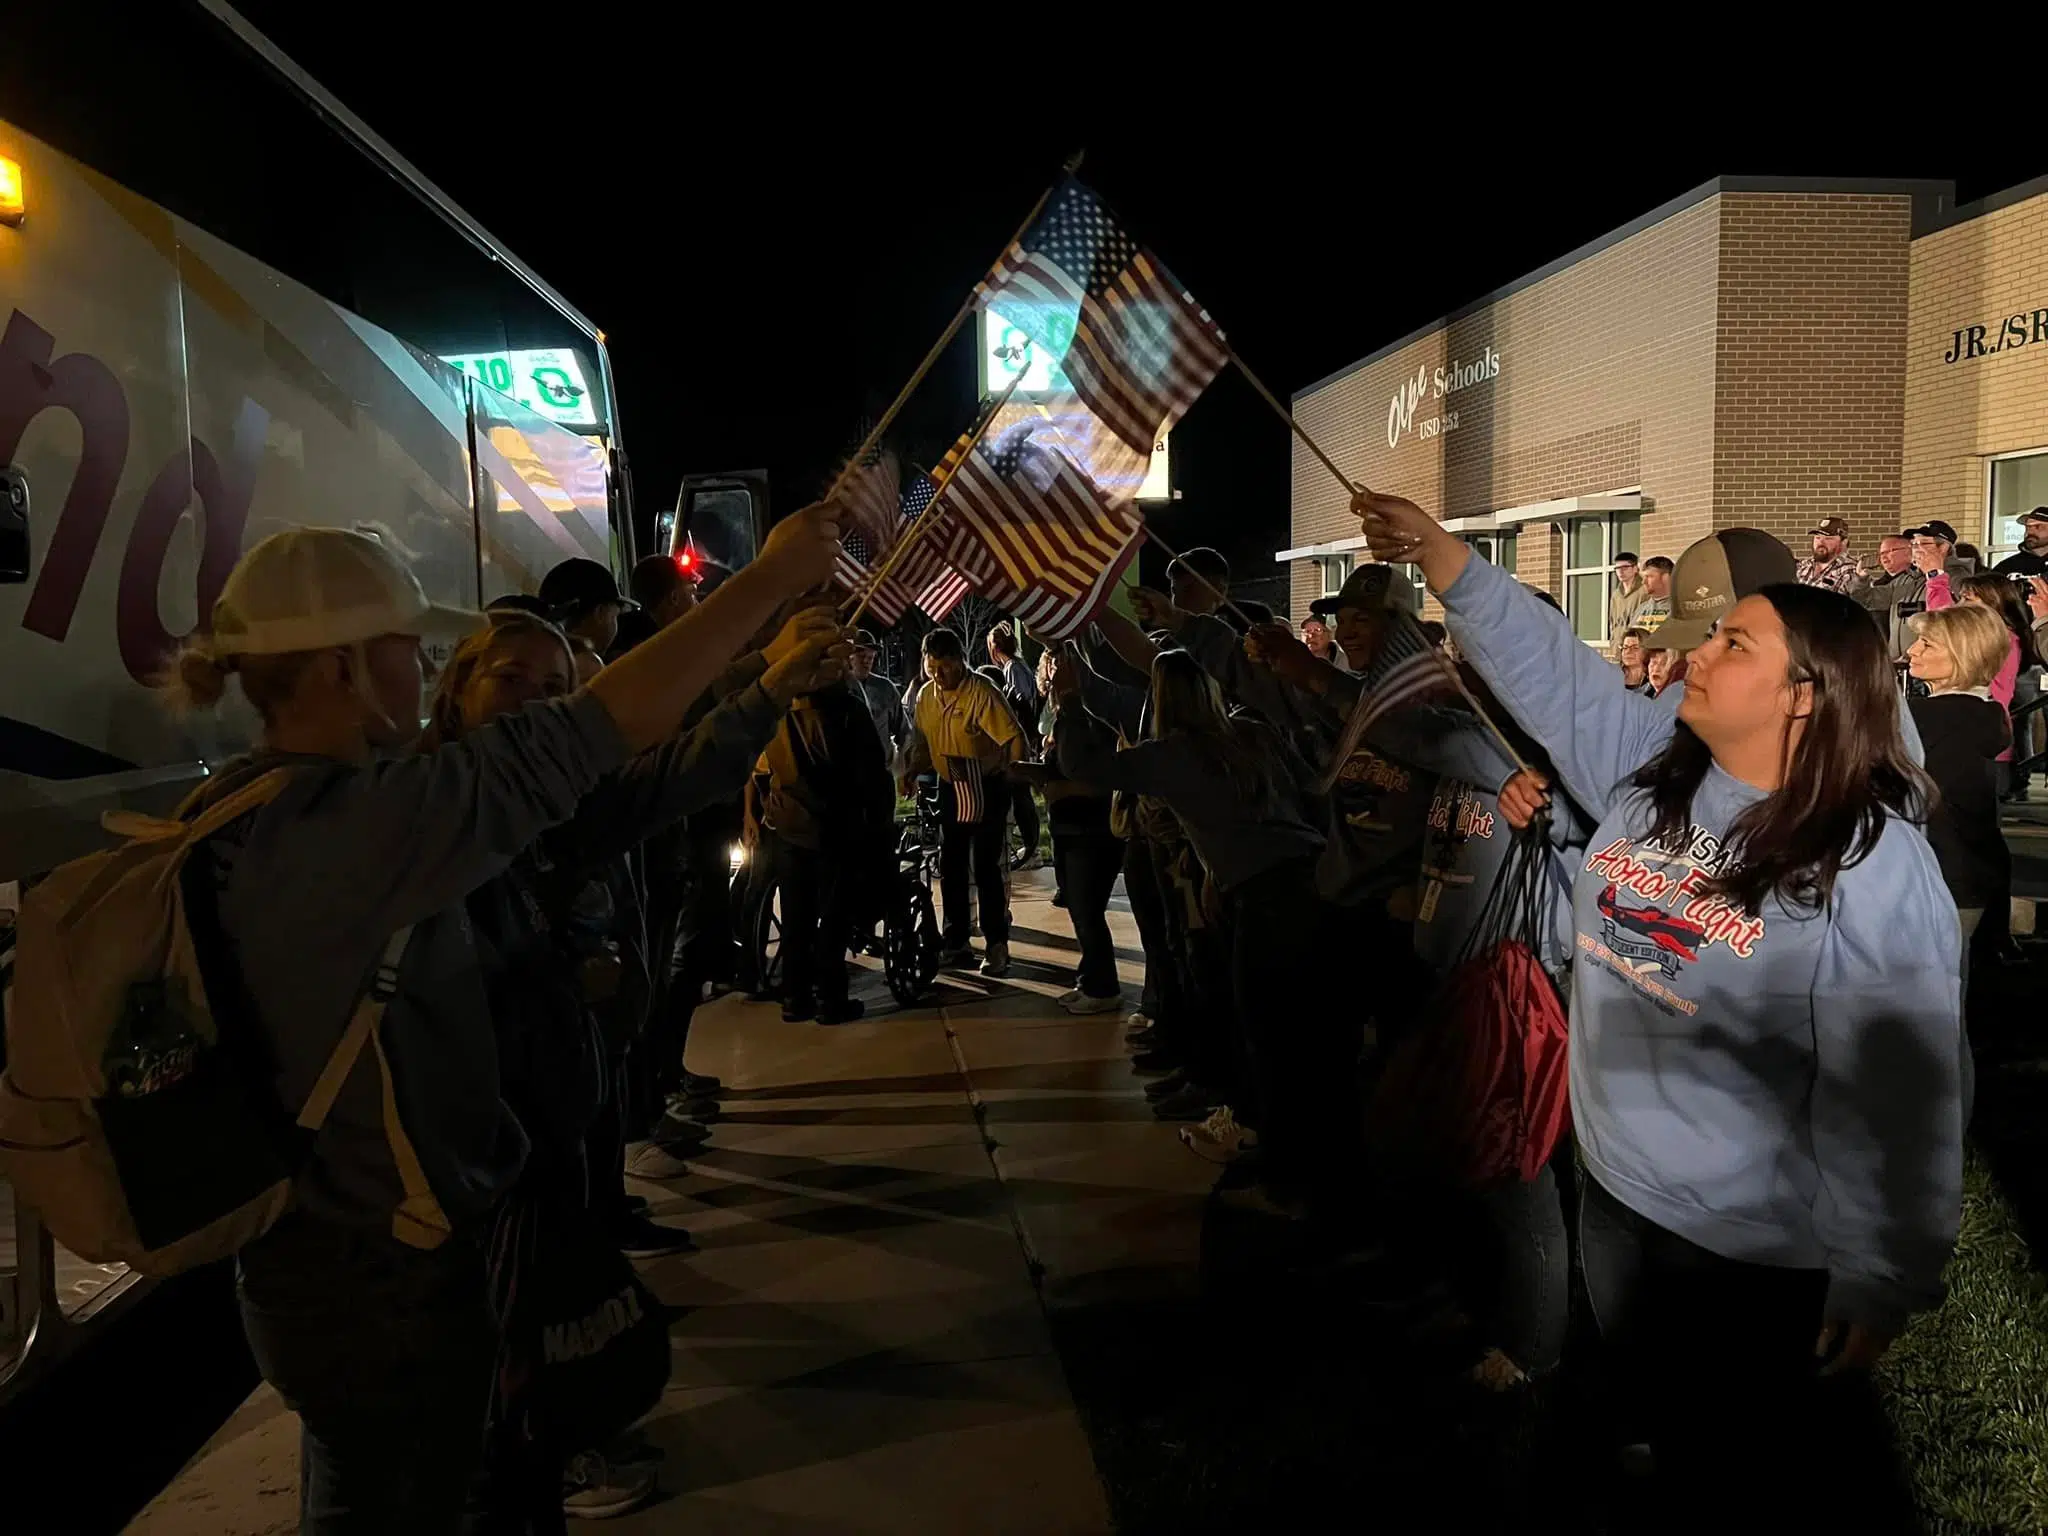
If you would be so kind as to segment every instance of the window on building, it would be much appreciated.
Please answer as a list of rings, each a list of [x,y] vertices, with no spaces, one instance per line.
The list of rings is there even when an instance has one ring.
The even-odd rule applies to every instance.
[[[1421,614],[1426,588],[1425,579],[1419,566],[1402,562],[1391,566],[1394,579],[1390,590],[1390,601],[1405,606],[1408,612],[1417,615]]]
[[[1987,560],[1994,561],[2017,549],[2022,539],[2021,516],[2034,507],[2048,505],[2048,450],[2031,454],[1994,459],[1991,464],[1986,542]]]
[[[1352,572],[1354,557],[1348,553],[1330,556],[1318,557],[1316,563],[1320,571],[1321,588],[1320,597],[1335,597]]]
[[[1639,549],[1641,522],[1639,514],[1621,513],[1572,519],[1565,526],[1564,607],[1578,637],[1590,643],[1605,643],[1614,556],[1625,551],[1646,559],[1649,553]]]
[[[1512,574],[1516,569],[1517,531],[1512,530],[1464,535],[1465,540],[1475,553]]]

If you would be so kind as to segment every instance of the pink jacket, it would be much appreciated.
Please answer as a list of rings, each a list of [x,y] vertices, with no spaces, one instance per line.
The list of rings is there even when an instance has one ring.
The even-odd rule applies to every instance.
[[[2020,661],[2020,649],[2017,637],[2011,637],[2005,661],[1989,686],[1990,695],[2006,713],[2010,731],[2010,712]],[[1930,611],[1943,609],[1956,604],[1947,572],[1936,572],[1928,577],[1925,593],[1926,608]],[[2014,755],[2009,747],[1998,755],[1997,762],[2011,762]]]

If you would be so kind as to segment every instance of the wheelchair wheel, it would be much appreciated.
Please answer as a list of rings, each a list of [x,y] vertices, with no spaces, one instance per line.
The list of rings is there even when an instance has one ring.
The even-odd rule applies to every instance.
[[[753,947],[761,967],[760,981],[763,991],[779,988],[783,979],[782,926],[779,884],[761,904],[756,922]]]
[[[884,924],[884,975],[893,996],[901,1007],[913,1007],[929,990],[937,975],[940,934],[928,887],[909,880],[893,895]]]

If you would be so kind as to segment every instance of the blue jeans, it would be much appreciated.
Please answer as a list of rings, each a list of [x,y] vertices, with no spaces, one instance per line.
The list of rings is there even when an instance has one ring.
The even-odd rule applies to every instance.
[[[259,1369],[302,1420],[300,1529],[304,1536],[452,1536],[462,1528],[464,1500],[481,1457],[497,1333],[488,1305],[483,1251],[458,1238],[431,1252],[409,1249],[377,1234],[360,1233],[295,1213],[242,1252],[238,1264],[238,1293],[246,1333]]]

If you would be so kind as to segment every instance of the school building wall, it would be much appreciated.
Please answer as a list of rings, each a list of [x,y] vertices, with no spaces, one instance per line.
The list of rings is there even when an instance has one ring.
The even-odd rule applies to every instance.
[[[1937,517],[1952,524],[1967,542],[1985,543],[1990,456],[2048,448],[2048,189],[1917,239],[1911,254],[1911,300],[1906,342],[1902,528]]]
[[[1353,475],[1450,519],[1637,487],[1644,498],[1637,553],[1674,555],[1715,526],[1758,525],[1802,550],[1816,518],[1847,516],[1862,551],[1892,525],[1899,504],[1913,193],[1906,191],[1715,190],[1649,217],[1630,233],[1297,396],[1293,407],[1305,427]],[[1299,442],[1293,460],[1293,549],[1356,537],[1342,487]],[[1535,520],[1521,525],[1515,574],[1558,593],[1564,554],[1561,529]],[[1436,370],[1497,355],[1498,374],[1438,397]],[[1290,593],[1297,619],[1320,589],[1313,560],[1294,561]],[[1427,383],[1411,424],[1396,403],[1418,375]]]

